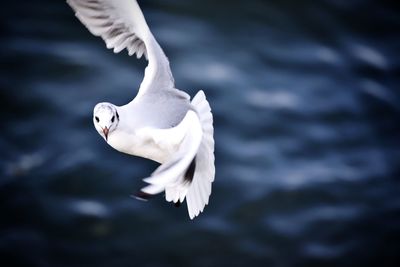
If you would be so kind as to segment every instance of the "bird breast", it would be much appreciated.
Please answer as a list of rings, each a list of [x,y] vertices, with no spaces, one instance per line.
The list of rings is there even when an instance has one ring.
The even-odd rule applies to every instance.
[[[108,144],[115,149],[121,152],[128,154],[145,158],[155,161],[162,164],[174,153],[178,150],[178,140],[170,139],[166,138],[162,138],[162,140],[155,140],[152,134],[150,129],[142,129],[137,131],[133,134],[117,130],[111,133],[108,139]]]

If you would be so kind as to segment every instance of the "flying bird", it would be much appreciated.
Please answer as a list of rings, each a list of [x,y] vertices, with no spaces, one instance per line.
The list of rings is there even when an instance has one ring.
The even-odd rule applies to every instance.
[[[199,91],[191,101],[188,94],[176,88],[167,57],[151,32],[136,0],[66,0],[75,12],[76,17],[82,22],[93,35],[101,37],[105,42],[108,49],[113,49],[114,54],[126,49],[130,56],[135,54],[138,59],[144,56],[148,61],[143,80],[134,99],[125,105],[119,106],[105,102],[100,103],[95,106],[93,112],[93,122],[97,131],[111,147],[121,152],[153,160],[161,164],[149,177],[143,180],[148,184],[135,195],[139,198],[145,198],[165,191],[165,197],[168,202],[173,202],[177,206],[186,199],[189,216],[192,219],[198,215],[208,203],[215,174],[214,155],[213,118],[209,104],[203,91]]]

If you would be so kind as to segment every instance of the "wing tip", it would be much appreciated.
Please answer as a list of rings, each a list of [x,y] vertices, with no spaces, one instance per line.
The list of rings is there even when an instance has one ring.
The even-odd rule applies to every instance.
[[[131,197],[141,201],[147,202],[153,195],[146,193],[140,190],[140,191],[135,194],[132,194]]]

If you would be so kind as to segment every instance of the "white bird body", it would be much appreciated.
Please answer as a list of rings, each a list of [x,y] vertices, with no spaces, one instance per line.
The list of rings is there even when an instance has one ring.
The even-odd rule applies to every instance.
[[[125,125],[128,127],[121,127],[121,129],[126,128],[126,130],[113,131],[108,137],[108,144],[119,151],[125,153],[150,159],[163,164],[173,154],[177,151],[187,129],[187,123],[183,124],[180,124],[176,127],[165,129],[154,128],[150,126],[144,126],[136,129],[132,128],[128,125]]]
[[[155,97],[151,94],[146,94],[140,97],[136,97],[133,101],[126,105],[117,108],[120,117],[120,121],[118,127],[120,130],[111,132],[108,136],[108,144],[119,151],[125,153],[150,159],[162,164],[177,151],[187,129],[188,123],[181,123],[190,106],[189,100],[180,96],[173,97],[174,91],[166,93],[164,97]],[[147,114],[141,118],[140,114]]]
[[[152,175],[143,180],[150,184],[140,190],[147,195],[152,195],[165,191],[167,201],[181,203],[186,199],[190,218],[192,219],[200,213],[208,203],[215,174],[214,156],[213,119],[210,107],[203,92],[199,91],[191,102],[188,94],[175,88],[174,81],[169,65],[169,61],[149,29],[140,8],[135,0],[67,0],[68,4],[74,9],[78,18],[89,30],[92,34],[102,37],[108,48],[113,48],[115,54],[127,48],[129,55],[136,54],[139,59],[144,54],[149,62],[146,68],[144,77],[136,97],[126,105],[119,107],[109,103],[98,103],[94,109],[93,121],[96,129],[109,145],[121,152],[153,160],[161,164]]]

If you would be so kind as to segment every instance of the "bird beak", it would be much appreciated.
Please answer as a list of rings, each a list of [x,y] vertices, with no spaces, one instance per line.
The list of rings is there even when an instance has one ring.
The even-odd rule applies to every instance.
[[[108,136],[109,130],[106,126],[103,130],[103,133],[107,142],[108,139]]]

